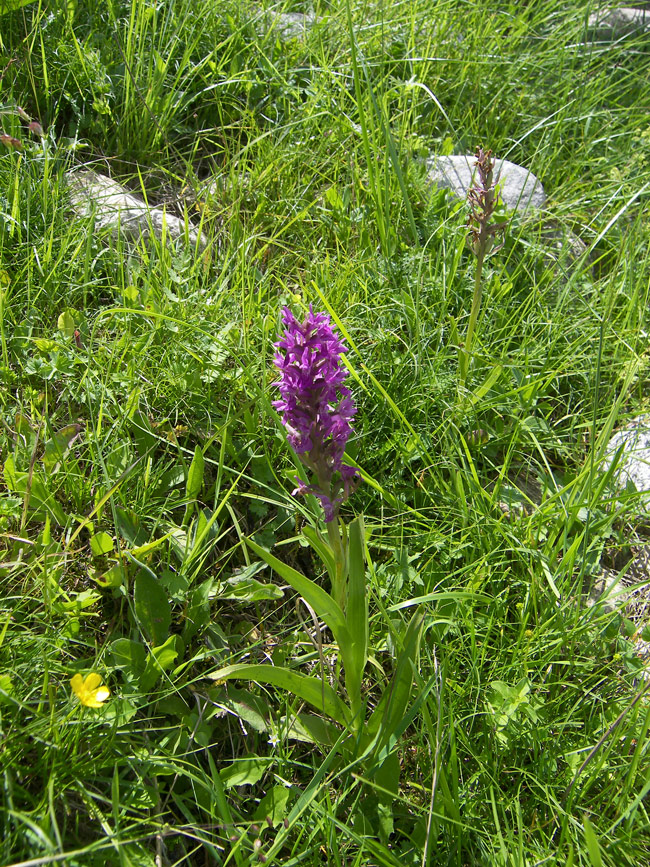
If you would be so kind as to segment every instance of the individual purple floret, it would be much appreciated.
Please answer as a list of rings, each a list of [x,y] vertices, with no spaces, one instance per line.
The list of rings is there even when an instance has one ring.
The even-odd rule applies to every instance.
[[[348,349],[333,331],[328,314],[314,313],[311,307],[303,323],[298,322],[289,308],[283,308],[284,337],[274,345],[278,350],[273,361],[280,372],[280,379],[274,384],[280,389],[281,399],[273,402],[273,406],[282,414],[282,421],[287,431],[290,444],[302,462],[315,476],[314,484],[307,485],[298,478],[294,494],[312,493],[319,499],[324,509],[326,523],[336,518],[341,503],[349,496],[359,477],[356,469],[342,463],[347,441],[352,432],[351,421],[357,411],[350,392],[343,384],[348,372],[341,364],[340,355]]]

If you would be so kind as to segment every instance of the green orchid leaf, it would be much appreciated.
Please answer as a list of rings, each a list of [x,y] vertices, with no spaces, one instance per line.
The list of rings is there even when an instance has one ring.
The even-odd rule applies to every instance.
[[[424,612],[418,609],[413,616],[405,632],[393,678],[367,723],[366,730],[370,735],[379,734],[378,749],[385,745],[397,728],[404,717],[411,696],[413,680],[413,672],[419,648],[424,619]]]
[[[347,619],[348,630],[351,641],[349,650],[345,654],[344,659],[347,691],[352,706],[356,712],[360,711],[361,703],[361,682],[367,661],[368,643],[368,613],[365,574],[365,561],[364,550],[365,544],[363,518],[359,516],[349,525],[349,557]]]
[[[319,679],[301,674],[291,670],[269,665],[244,663],[227,666],[207,675],[211,679],[217,681],[236,679],[265,683],[282,688],[308,703],[324,714],[342,725],[346,725],[349,717],[348,710],[337,694],[330,686]]]
[[[329,545],[314,527],[308,525],[303,528],[303,535],[320,558],[326,567],[331,581],[336,581],[336,563],[334,555]]]
[[[246,539],[247,545],[260,557],[266,562],[303,597],[330,629],[341,650],[350,645],[350,639],[344,615],[340,607],[331,595],[318,585],[296,570],[281,561],[250,539]]]

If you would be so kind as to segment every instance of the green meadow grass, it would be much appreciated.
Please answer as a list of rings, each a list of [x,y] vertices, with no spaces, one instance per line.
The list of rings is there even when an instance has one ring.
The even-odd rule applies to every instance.
[[[261,5],[209,0],[57,2],[0,13],[0,126],[25,147],[0,146],[0,457],[4,468],[0,500],[0,863],[10,865],[449,865],[636,867],[650,862],[648,702],[630,621],[582,598],[602,564],[621,570],[632,555],[641,505],[634,490],[617,496],[601,460],[614,427],[647,409],[650,151],[648,104],[650,36],[636,33],[614,41],[588,41],[586,21],[596,2],[501,2],[315,3],[319,20],[303,39],[279,37]],[[295,464],[273,409],[273,350],[283,305],[302,310],[327,309],[351,348],[345,359],[359,410],[348,451],[366,480],[344,509],[345,520],[363,511],[374,565],[369,574],[371,656],[366,697],[371,708],[390,673],[402,628],[419,601],[426,615],[414,690],[422,699],[399,740],[400,785],[395,791],[341,763],[334,748],[288,737],[287,722],[301,703],[271,686],[214,684],[206,675],[230,662],[245,661],[318,671],[319,659],[294,593],[251,555],[246,536],[314,579],[322,574],[299,532],[318,510],[291,495]],[[466,245],[466,207],[428,188],[423,158],[430,153],[471,153],[479,144],[534,171],[549,194],[544,214],[512,218],[503,249],[487,259],[471,371],[460,388],[457,347],[470,318],[475,262]],[[64,172],[87,164],[201,227],[209,242],[207,251],[153,243],[130,248],[71,215]],[[72,675],[99,672],[113,694],[101,709],[83,708],[70,692]],[[549,241],[548,226],[581,237],[586,250],[576,261]],[[18,105],[43,124],[46,137],[31,136],[13,110]]]

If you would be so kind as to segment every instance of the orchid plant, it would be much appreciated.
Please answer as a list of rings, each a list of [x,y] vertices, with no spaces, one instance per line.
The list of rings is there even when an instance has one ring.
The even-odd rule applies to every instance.
[[[350,391],[344,384],[348,372],[340,363],[340,355],[348,350],[332,329],[329,316],[323,313],[314,314],[310,306],[309,314],[301,324],[287,307],[283,310],[284,337],[276,343],[275,365],[282,375],[275,385],[280,389],[281,399],[273,402],[273,406],[281,412],[289,443],[313,479],[308,485],[298,476],[293,495],[314,494],[322,505],[327,533],[335,568],[330,570],[333,594],[342,610],[346,609],[346,536],[340,532],[338,516],[340,507],[359,482],[360,476],[356,468],[343,462],[345,447],[352,431],[351,422],[357,412]]]
[[[306,526],[302,533],[323,563],[331,582],[331,592],[286,564],[249,539],[246,544],[298,592],[332,634],[344,675],[345,690],[327,680],[324,667],[319,678],[284,667],[243,663],[228,666],[210,675],[214,680],[249,679],[282,687],[306,702],[336,725],[301,717],[302,728],[320,732],[319,740],[338,743],[341,750],[353,744],[352,756],[372,756],[379,765],[393,751],[396,733],[403,728],[412,688],[413,670],[424,618],[419,611],[412,618],[400,642],[401,648],[390,682],[368,717],[365,706],[363,680],[368,657],[368,598],[366,584],[367,549],[363,518],[360,514],[347,525],[340,518],[340,509],[362,479],[358,469],[345,461],[345,451],[356,410],[350,390],[344,385],[348,374],[340,358],[348,350],[332,326],[329,315],[310,310],[301,323],[287,307],[283,312],[284,335],[275,345],[274,363],[281,376],[275,384],[281,395],[272,405],[279,411],[290,444],[305,471],[305,478],[297,477],[293,495],[314,494],[322,507],[326,535],[314,526]]]
[[[473,297],[468,326],[464,344],[459,350],[460,386],[464,387],[472,359],[473,341],[482,299],[482,277],[483,267],[486,256],[501,249],[504,243],[495,244],[496,239],[504,234],[507,224],[501,213],[503,205],[493,176],[495,165],[491,151],[479,147],[476,151],[476,168],[478,177],[468,191],[467,197],[470,208],[468,219],[468,245],[476,257],[476,265]]]

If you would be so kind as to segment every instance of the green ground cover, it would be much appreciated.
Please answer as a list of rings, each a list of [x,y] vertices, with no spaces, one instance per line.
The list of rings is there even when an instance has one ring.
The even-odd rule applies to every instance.
[[[585,605],[583,596],[600,567],[624,568],[637,540],[638,492],[616,496],[601,459],[612,430],[647,407],[650,149],[648,34],[589,42],[586,19],[597,4],[578,0],[480,3],[469,0],[413,0],[391,4],[316,2],[318,21],[302,38],[280,36],[259,5],[201,0],[30,3],[12,11],[0,0],[0,459],[0,860],[1,864],[127,865],[634,865],[650,864],[648,704],[631,624],[621,613]],[[323,526],[316,501],[291,497],[297,463],[275,410],[273,350],[285,304],[301,318],[310,304],[329,312],[350,349],[345,358],[358,409],[347,453],[365,479],[341,513],[367,558],[368,654],[361,690],[363,716],[385,707],[374,754],[364,747],[364,732],[313,713],[281,681],[209,679],[226,665],[244,663],[312,677],[338,709],[339,644],[332,629],[317,633],[309,610],[292,589],[288,565],[328,589],[327,572],[307,541]],[[467,208],[428,187],[423,159],[430,153],[471,153],[479,144],[532,170],[549,195],[545,213],[511,219],[502,249],[486,259],[470,368],[461,376],[458,347],[468,326],[477,261],[467,246]],[[202,227],[208,249],[152,243],[129,247],[71,216],[65,172],[88,164]],[[85,707],[69,681],[97,672],[112,694],[100,708]],[[548,241],[548,227],[581,237],[586,250],[575,260]],[[18,105],[45,130],[30,132]]]

